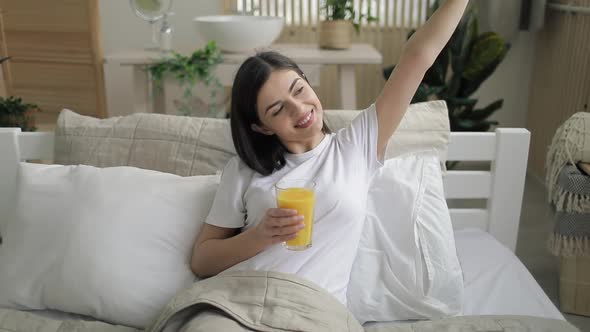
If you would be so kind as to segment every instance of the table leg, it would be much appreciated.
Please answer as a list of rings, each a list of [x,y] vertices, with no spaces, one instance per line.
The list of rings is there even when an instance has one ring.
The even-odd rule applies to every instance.
[[[357,110],[356,95],[355,66],[355,65],[338,65],[339,76],[340,98],[341,104],[341,108],[347,110]]]
[[[133,97],[133,109],[134,113],[139,113],[152,112],[151,101],[151,97],[152,97],[150,80],[148,74],[145,70],[143,65],[134,65],[132,71],[133,69]]]

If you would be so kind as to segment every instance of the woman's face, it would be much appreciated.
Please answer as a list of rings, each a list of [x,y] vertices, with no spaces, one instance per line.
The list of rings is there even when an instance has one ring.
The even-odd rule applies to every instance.
[[[323,137],[323,112],[321,104],[317,96],[309,84],[294,71],[290,70],[273,71],[268,79],[259,92],[257,99],[257,110],[261,125],[253,125],[253,130],[269,135],[277,135],[280,140],[291,152],[299,153],[293,150],[298,150],[297,145],[303,143],[306,147],[310,141],[313,149],[314,143]]]

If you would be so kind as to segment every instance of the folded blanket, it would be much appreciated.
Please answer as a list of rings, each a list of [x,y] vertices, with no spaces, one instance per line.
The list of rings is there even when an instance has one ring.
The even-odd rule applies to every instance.
[[[208,331],[326,331],[359,332],[364,331],[362,327],[345,306],[329,293],[312,283],[294,275],[275,272],[253,271],[236,271],[223,273],[211,278],[200,281],[174,298],[162,312],[156,321],[146,330],[150,332],[173,331],[193,332]]]
[[[554,136],[548,152],[546,163],[546,184],[548,188],[548,194],[549,201],[555,204],[558,211],[581,212],[590,207],[590,194],[585,195],[578,192],[564,192],[564,187],[557,186],[563,169],[569,164],[574,165],[579,162],[590,162],[590,113],[580,112],[573,115],[562,125],[559,127]]]

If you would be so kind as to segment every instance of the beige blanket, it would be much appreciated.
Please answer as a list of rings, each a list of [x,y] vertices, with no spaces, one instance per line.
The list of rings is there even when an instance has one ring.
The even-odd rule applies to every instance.
[[[21,311],[9,309],[4,309],[0,308],[0,332],[140,332],[140,330],[128,327],[112,325],[103,322],[79,320],[65,320],[53,319],[42,316],[32,312]]]
[[[295,276],[273,272],[231,272],[201,281],[181,292],[164,308],[159,316],[145,332],[169,332],[176,331],[187,332],[214,331],[233,332],[256,331],[283,331],[394,332],[450,332],[454,331],[471,332],[496,332],[549,331],[572,332],[578,330],[565,321],[521,316],[473,316],[449,318],[437,321],[389,323],[364,329],[341,303],[322,289],[307,281]],[[20,311],[0,309],[0,332],[140,332],[135,329],[98,322],[71,320],[63,321],[41,317],[34,314]]]
[[[204,331],[325,331],[358,332],[365,331],[343,304],[331,295],[314,284],[298,277],[276,272],[251,271],[223,273],[215,277],[198,282],[171,301],[161,314],[155,324],[148,328],[148,332],[157,332],[170,330],[191,332]]]

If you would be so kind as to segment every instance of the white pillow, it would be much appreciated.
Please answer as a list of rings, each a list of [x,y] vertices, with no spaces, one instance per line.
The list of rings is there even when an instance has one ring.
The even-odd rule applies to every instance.
[[[104,321],[141,328],[147,326],[174,295],[195,280],[189,265],[194,239],[211,206],[218,183],[218,175],[186,177],[129,167],[97,168],[89,166],[44,165],[21,163],[18,182],[18,196],[13,218],[8,221],[4,242],[0,248],[0,306],[22,309],[53,309],[91,316]]]
[[[387,160],[372,180],[367,203],[367,216],[352,271],[347,294],[347,300],[351,311],[360,322],[417,319],[434,319],[462,313],[463,278],[455,247],[453,231],[449,212],[444,195],[440,161],[434,152],[413,153]]]

